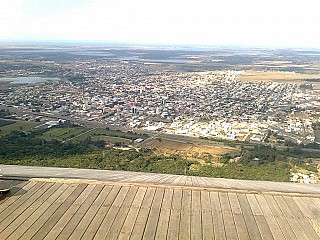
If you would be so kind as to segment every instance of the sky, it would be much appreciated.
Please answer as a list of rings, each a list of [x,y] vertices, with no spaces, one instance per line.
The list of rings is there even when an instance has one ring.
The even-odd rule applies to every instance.
[[[0,41],[19,41],[23,42],[38,41],[86,41],[135,43],[142,44],[207,45],[214,46],[218,45],[284,47],[293,47],[320,48],[320,2],[315,0],[230,0],[98,0],[0,0]]]

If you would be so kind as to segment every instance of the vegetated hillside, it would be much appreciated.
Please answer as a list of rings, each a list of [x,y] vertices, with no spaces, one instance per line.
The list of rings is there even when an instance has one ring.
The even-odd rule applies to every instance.
[[[46,140],[40,138],[44,131],[35,131],[27,134],[23,132],[14,131],[10,134],[0,137],[0,164],[13,164],[43,166],[54,166],[119,170],[191,175],[240,179],[268,180],[273,181],[289,181],[290,174],[290,170],[292,163],[302,165],[301,159],[296,158],[297,154],[301,154],[301,149],[287,148],[284,150],[279,150],[274,147],[261,145],[257,145],[253,148],[242,148],[239,162],[231,162],[236,156],[229,154],[222,155],[221,166],[213,166],[208,160],[206,164],[201,164],[195,161],[188,161],[184,158],[178,155],[162,155],[151,150],[142,148],[138,151],[135,149],[127,150],[113,149],[105,148],[105,141],[93,141],[89,138],[85,140],[64,142],[55,140]]]

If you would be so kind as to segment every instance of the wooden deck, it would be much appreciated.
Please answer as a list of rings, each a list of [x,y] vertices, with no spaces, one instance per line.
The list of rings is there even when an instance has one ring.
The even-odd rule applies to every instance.
[[[259,189],[255,192],[250,189],[232,189],[222,182],[226,186],[213,187],[207,178],[154,174],[150,175],[144,174],[135,176],[135,180],[124,181],[123,172],[113,172],[112,177],[119,181],[95,181],[88,179],[35,178],[28,180],[6,180],[13,186],[10,192],[0,196],[0,239],[136,239],[266,239],[320,239],[320,194],[313,190],[305,193],[297,191],[293,193]],[[112,172],[108,171],[109,177]]]
[[[183,187],[207,188],[211,188],[229,191],[236,190],[240,190],[256,192],[273,192],[288,193],[315,194],[320,195],[320,185],[310,184],[301,184],[285,182],[270,182],[262,181],[240,180],[216,178],[198,177],[177,175],[150,173],[119,171],[84,169],[60,168],[38,167],[7,165],[0,165],[0,169],[5,177],[14,179],[19,178],[29,179],[30,178],[59,178],[82,179],[89,179],[94,181],[113,182],[117,183],[121,182],[125,184],[130,183],[140,185],[142,184],[158,186]]]

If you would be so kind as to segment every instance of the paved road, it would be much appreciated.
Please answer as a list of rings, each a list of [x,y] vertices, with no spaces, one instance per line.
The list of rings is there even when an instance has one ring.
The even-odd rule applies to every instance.
[[[314,194],[320,195],[320,185],[289,183],[283,183],[262,181],[242,180],[212,178],[174,175],[164,174],[131,172],[103,170],[83,169],[60,168],[44,167],[17,166],[13,165],[0,165],[3,175],[2,179],[7,177],[44,178],[68,178],[85,179],[103,181],[129,183],[134,183],[154,185],[159,185],[191,187],[212,188],[235,190],[241,190],[261,192],[272,192],[291,193]]]

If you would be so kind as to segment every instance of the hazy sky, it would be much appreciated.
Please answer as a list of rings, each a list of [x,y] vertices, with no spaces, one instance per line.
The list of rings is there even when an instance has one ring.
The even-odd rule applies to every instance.
[[[38,40],[65,40],[122,42],[162,44],[223,45],[243,45],[281,47],[315,47],[320,48],[320,2],[316,0],[223,0],[87,0],[0,0],[0,40],[5,41],[19,40],[23,41]]]

